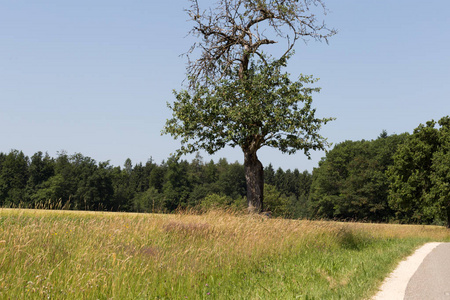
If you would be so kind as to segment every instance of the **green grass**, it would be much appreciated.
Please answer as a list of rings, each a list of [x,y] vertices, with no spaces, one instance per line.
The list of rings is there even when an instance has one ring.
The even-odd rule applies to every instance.
[[[434,226],[391,225],[269,219],[255,216],[237,215],[218,211],[199,216],[193,215],[160,215],[0,209],[0,299],[366,299],[375,294],[382,281],[401,259],[412,253],[415,248],[428,241],[449,241],[450,235],[445,228]]]

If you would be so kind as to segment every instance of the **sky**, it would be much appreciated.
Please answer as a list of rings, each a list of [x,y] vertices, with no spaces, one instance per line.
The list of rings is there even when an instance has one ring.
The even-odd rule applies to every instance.
[[[13,149],[22,150],[28,157],[41,150],[56,158],[59,152],[80,153],[99,162],[108,161],[115,166],[122,166],[128,157],[135,164],[150,160],[160,164],[180,147],[180,141],[160,134],[166,120],[172,116],[166,102],[174,101],[173,90],[182,90],[185,77],[187,58],[182,56],[197,39],[186,35],[192,27],[184,10],[190,3],[186,0],[155,1],[143,0],[76,0],[8,1],[0,0],[0,152],[8,153]],[[315,75],[322,92],[313,96],[313,103],[318,117],[333,117],[337,119],[325,125],[319,133],[335,145],[346,140],[375,140],[384,129],[390,134],[412,132],[418,125],[450,114],[450,1],[436,0],[422,1],[406,0],[326,1],[328,12],[324,19],[327,25],[339,31],[328,42],[301,41],[296,44],[295,53],[287,69],[295,80],[300,74]],[[276,168],[312,171],[326,154],[322,151],[312,152],[310,161],[301,151],[293,155],[283,154],[274,148],[259,149],[258,155],[264,166],[271,164]],[[199,152],[205,161],[225,158],[230,162],[244,162],[241,149],[226,147],[212,156]],[[200,5],[206,8],[216,1],[200,0]],[[193,155],[183,157],[191,161]]]

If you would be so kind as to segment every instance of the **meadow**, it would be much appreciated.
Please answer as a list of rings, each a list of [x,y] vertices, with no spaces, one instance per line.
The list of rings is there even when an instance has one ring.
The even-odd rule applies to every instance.
[[[275,219],[220,211],[211,211],[203,215],[185,214],[145,214],[12,209],[0,209],[0,299],[367,299],[374,295],[384,279],[395,267],[397,263],[427,241],[450,241],[450,233],[446,228],[436,226],[348,223],[321,221]]]

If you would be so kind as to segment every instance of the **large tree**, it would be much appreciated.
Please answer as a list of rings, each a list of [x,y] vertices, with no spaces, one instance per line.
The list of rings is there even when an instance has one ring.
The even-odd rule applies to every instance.
[[[399,148],[394,157],[394,164],[389,168],[388,173],[390,184],[389,196],[391,205],[399,211],[399,217],[408,222],[431,223],[439,220],[446,222],[450,228],[450,167],[450,116],[445,116],[437,122],[432,120],[418,126],[403,145]]]
[[[170,134],[176,138],[182,137],[182,146],[178,154],[192,153],[202,148],[211,154],[228,145],[241,148],[244,154],[244,163],[247,186],[247,200],[250,211],[257,212],[263,210],[263,167],[257,156],[257,150],[264,146],[273,147],[290,154],[302,149],[309,157],[309,150],[326,149],[327,141],[317,133],[322,125],[329,121],[329,118],[317,119],[312,104],[311,94],[320,90],[308,86],[316,81],[310,76],[300,76],[297,81],[291,81],[289,74],[281,72],[281,68],[285,67],[297,40],[311,38],[318,40],[325,40],[336,33],[318,20],[315,14],[318,8],[326,12],[324,3],[320,0],[219,0],[213,8],[202,10],[197,0],[190,0],[191,6],[187,11],[194,24],[191,34],[201,39],[188,52],[189,61],[187,69],[188,77],[187,89],[175,93],[176,101],[168,107],[173,111],[173,117],[167,121],[163,133]],[[264,47],[281,41],[285,42],[281,55],[274,57],[263,52]]]

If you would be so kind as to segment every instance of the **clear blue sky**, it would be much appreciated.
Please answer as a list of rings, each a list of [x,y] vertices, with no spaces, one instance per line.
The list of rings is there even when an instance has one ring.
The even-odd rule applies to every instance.
[[[55,158],[57,151],[65,150],[70,154],[77,152],[99,161],[110,160],[113,165],[122,165],[128,156],[134,163],[145,162],[151,157],[159,164],[178,148],[180,142],[159,134],[166,120],[171,114],[165,103],[173,101],[172,90],[181,88],[185,73],[186,58],[178,56],[186,51],[195,40],[185,36],[191,27],[183,10],[189,3],[181,0],[159,1],[130,0],[26,1],[0,0],[0,152],[8,152],[12,149],[22,150],[29,156],[38,151],[46,151]],[[339,33],[331,39],[329,45],[312,41],[297,44],[295,56],[290,60],[289,70],[293,77],[303,74],[311,74],[321,79],[318,84],[323,89],[313,100],[319,116],[338,118],[323,128],[322,134],[335,144],[346,140],[375,139],[384,128],[390,133],[410,132],[421,123],[450,114],[450,1],[435,0],[425,1],[412,0],[330,1],[325,0],[330,11],[325,20],[328,25],[337,29]],[[307,160],[302,152],[290,156],[271,149],[261,149],[258,156],[264,165],[272,163],[275,168],[313,170],[324,153],[313,153],[312,160]],[[241,150],[227,147],[212,157],[202,152],[205,160],[227,158],[229,162],[243,161]],[[207,6],[214,1],[199,1]]]

